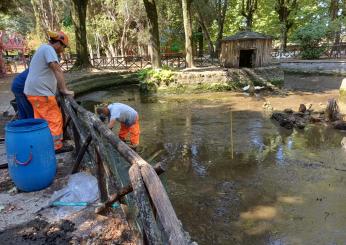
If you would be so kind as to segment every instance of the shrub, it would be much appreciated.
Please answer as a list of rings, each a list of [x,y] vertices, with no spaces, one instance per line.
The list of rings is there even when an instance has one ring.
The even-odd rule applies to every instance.
[[[298,29],[295,33],[293,37],[296,42],[300,45],[301,49],[301,55],[303,59],[316,59],[320,58],[320,57],[326,49],[326,45],[320,45],[320,43],[323,39],[327,37],[328,33],[328,27],[323,21],[319,23],[314,22],[306,25]]]
[[[159,86],[169,86],[170,83],[174,81],[174,74],[171,70],[167,69],[157,69],[147,68],[139,71],[138,74],[140,81],[140,90],[143,92],[155,92]]]

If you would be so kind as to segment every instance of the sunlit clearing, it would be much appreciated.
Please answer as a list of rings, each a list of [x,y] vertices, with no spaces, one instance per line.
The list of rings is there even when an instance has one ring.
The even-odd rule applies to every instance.
[[[303,201],[302,197],[294,196],[281,196],[283,197],[279,197],[278,200],[280,202],[290,204],[302,204],[303,202]]]
[[[258,206],[253,209],[249,211],[241,213],[240,216],[243,219],[262,220],[268,220],[272,219],[277,215],[277,211],[276,208],[268,206]]]

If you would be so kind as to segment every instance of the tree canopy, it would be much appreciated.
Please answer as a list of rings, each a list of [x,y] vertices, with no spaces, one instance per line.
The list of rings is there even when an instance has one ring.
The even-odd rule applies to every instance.
[[[162,53],[187,53],[194,56],[205,54],[213,55],[218,49],[218,42],[226,36],[232,35],[241,30],[249,29],[274,36],[276,47],[284,49],[291,44],[299,44],[298,36],[304,35],[306,28],[310,30],[315,23],[321,23],[325,30],[319,41],[336,45],[343,41],[345,35],[346,13],[346,0],[180,0],[90,0],[86,1],[78,0],[21,0],[17,1],[9,0],[2,0],[0,4],[0,29],[4,29],[10,32],[18,32],[25,35],[34,47],[45,39],[45,31],[49,29],[59,29],[65,31],[71,38],[71,53],[81,52],[87,54],[90,58],[104,56],[151,55],[155,66],[160,66],[159,60],[155,59]]]

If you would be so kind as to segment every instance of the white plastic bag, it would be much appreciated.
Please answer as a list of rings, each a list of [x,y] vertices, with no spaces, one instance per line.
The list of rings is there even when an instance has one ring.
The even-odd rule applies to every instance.
[[[71,175],[69,178],[67,186],[62,189],[58,191],[54,192],[50,200],[50,204],[56,201],[65,202],[84,202],[91,203],[95,201],[99,198],[99,192],[97,180],[94,176],[82,172]],[[85,207],[76,206],[78,207],[57,207],[57,213],[58,218],[63,218],[68,215],[73,213],[79,211]]]

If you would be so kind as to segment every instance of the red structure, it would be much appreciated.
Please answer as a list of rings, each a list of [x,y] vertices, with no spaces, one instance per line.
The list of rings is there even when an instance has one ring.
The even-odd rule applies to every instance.
[[[5,32],[5,31],[0,30],[0,75],[2,75],[6,74],[7,70],[7,63],[5,59],[4,58],[4,53],[6,53],[12,51],[17,51],[19,56],[20,55],[19,59],[23,64],[25,68],[26,66],[26,62],[24,54],[28,50],[26,41],[25,40],[23,36],[17,33],[10,34]]]

